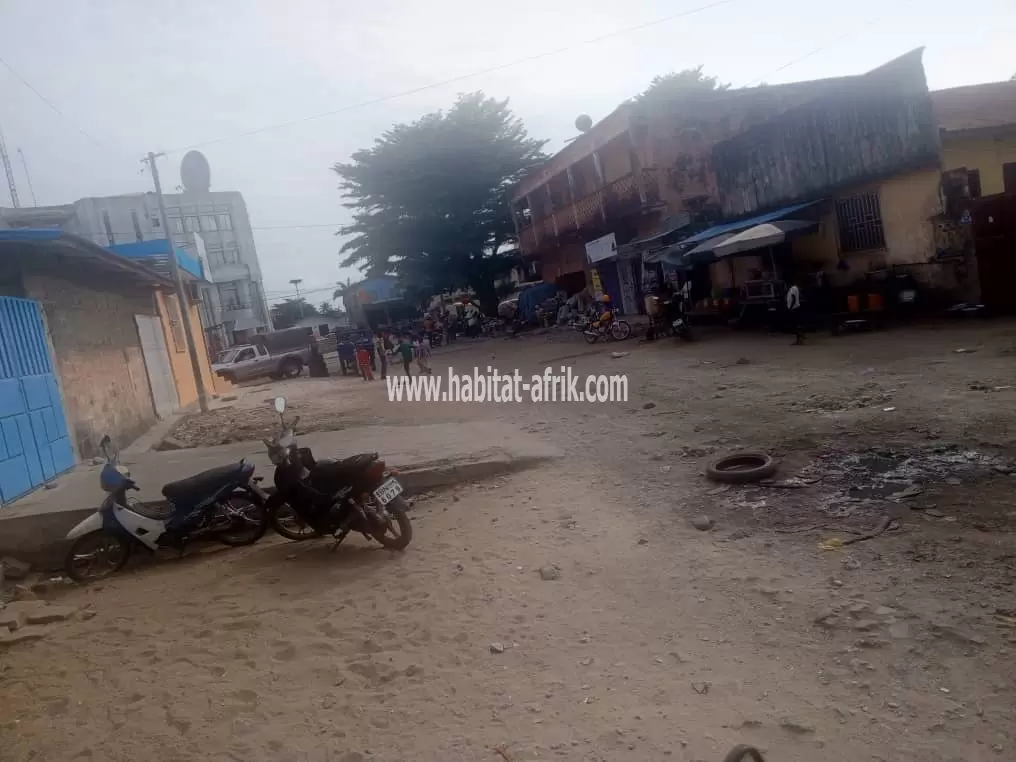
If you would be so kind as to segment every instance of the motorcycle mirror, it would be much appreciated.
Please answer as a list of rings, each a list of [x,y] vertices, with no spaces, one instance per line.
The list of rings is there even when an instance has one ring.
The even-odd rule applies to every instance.
[[[286,411],[286,400],[283,396],[279,396],[274,399],[274,407],[277,412],[281,415]]]

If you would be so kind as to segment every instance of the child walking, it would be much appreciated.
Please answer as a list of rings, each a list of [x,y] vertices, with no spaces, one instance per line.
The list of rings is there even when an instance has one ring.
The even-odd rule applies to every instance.
[[[374,379],[370,361],[370,352],[366,346],[361,345],[356,348],[356,357],[361,376],[366,381],[373,381]]]
[[[421,337],[416,340],[414,349],[420,374],[432,374],[432,370],[430,366],[430,359],[431,351],[429,339],[425,337]]]

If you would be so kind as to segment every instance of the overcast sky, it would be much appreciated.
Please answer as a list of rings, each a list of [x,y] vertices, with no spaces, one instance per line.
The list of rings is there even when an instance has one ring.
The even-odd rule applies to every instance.
[[[267,294],[281,298],[299,276],[314,303],[329,297],[334,282],[357,273],[338,270],[336,230],[345,217],[331,164],[345,159],[391,125],[448,106],[459,92],[481,89],[491,96],[508,97],[533,136],[550,139],[553,150],[574,133],[573,119],[582,112],[599,119],[658,74],[703,64],[706,72],[736,86],[764,81],[776,83],[864,72],[915,47],[925,46],[925,65],[931,89],[1006,79],[1016,73],[1016,1],[983,0],[967,8],[947,0],[854,0],[848,3],[822,3],[811,0],[517,0],[495,3],[451,0],[0,0],[0,56],[66,116],[65,120],[0,65],[0,119],[15,166],[23,206],[32,203],[17,149],[25,151],[39,204],[66,203],[78,198],[150,190],[150,178],[139,173],[141,154],[199,144],[212,165],[212,189],[242,191],[251,214]],[[247,137],[239,133],[303,118],[565,47],[572,49],[446,86]],[[178,185],[179,151],[163,160],[165,187]],[[650,25],[590,44],[586,41],[642,24]],[[710,5],[696,14],[658,23],[658,19]],[[0,206],[10,205],[5,186],[0,183]]]

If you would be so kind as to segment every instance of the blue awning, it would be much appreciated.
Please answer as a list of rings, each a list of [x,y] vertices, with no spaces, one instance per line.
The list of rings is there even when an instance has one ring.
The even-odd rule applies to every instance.
[[[769,222],[780,219],[798,211],[819,203],[825,199],[821,199],[794,205],[754,217],[717,225],[680,241],[681,246],[700,243],[726,233],[736,233],[762,223]]]
[[[112,245],[106,248],[119,255],[148,265],[165,277],[170,277],[170,272],[167,253],[168,246],[166,238]],[[180,269],[197,279],[204,280],[203,268],[199,258],[192,255],[178,247],[174,247],[177,262]]]
[[[0,229],[0,256],[10,253],[16,253],[22,250],[36,248],[74,255],[88,260],[98,268],[109,271],[119,272],[151,285],[172,287],[173,283],[158,273],[136,262],[116,254],[84,237],[53,228],[20,228],[16,229]]]

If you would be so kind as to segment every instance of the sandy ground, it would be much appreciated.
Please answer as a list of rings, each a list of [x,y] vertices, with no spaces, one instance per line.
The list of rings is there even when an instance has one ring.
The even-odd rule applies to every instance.
[[[1016,323],[995,322],[817,339],[806,347],[790,347],[786,338],[720,333],[693,344],[587,346],[570,338],[486,342],[435,356],[436,372],[489,364],[530,373],[565,363],[578,373],[627,373],[631,400],[606,406],[388,404],[382,386],[349,379],[307,379],[247,390],[209,436],[251,420],[279,390],[313,427],[493,419],[509,421],[565,449],[570,457],[547,468],[435,495],[414,508],[416,538],[405,555],[370,549],[362,538],[332,554],[323,540],[298,545],[273,540],[248,549],[208,553],[136,571],[63,597],[95,614],[58,626],[45,640],[0,652],[0,760],[159,760],[719,760],[735,742],[756,742],[771,760],[999,760],[1016,756],[1016,594],[1014,423]],[[739,447],[769,450],[782,458],[781,477],[806,476],[799,488],[718,488],[700,475],[711,454]],[[820,540],[855,537],[887,515],[894,520],[890,532],[840,549],[821,550]],[[717,522],[711,532],[696,531],[687,519],[704,512]],[[538,570],[559,569],[559,579],[544,580]]]

